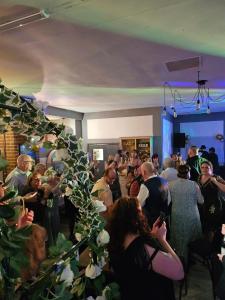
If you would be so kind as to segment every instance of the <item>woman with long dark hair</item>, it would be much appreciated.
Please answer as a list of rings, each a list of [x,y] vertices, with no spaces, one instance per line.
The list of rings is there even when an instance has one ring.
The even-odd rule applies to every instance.
[[[184,274],[182,265],[179,259],[166,240],[166,227],[165,222],[160,224],[160,218],[155,222],[151,232],[150,231],[145,217],[142,212],[141,207],[137,198],[121,198],[114,203],[110,220],[108,225],[108,229],[110,234],[109,252],[110,256],[110,260],[112,267],[121,289],[121,295],[123,300],[144,300],[148,299],[161,300],[174,300],[174,294],[172,280],[178,280],[182,279]]]

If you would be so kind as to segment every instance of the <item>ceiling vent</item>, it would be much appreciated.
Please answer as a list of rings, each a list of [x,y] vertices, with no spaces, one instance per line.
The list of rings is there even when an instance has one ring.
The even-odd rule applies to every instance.
[[[179,60],[168,62],[166,64],[167,68],[169,72],[185,70],[185,69],[194,68],[199,68],[201,63],[201,57],[192,57],[194,58],[182,59],[184,60]]]

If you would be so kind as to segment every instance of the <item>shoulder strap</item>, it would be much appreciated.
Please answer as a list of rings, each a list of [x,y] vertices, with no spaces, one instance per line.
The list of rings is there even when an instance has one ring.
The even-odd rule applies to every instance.
[[[160,249],[155,249],[153,253],[150,258],[150,261],[149,261],[151,269],[152,269],[152,262],[159,250]]]

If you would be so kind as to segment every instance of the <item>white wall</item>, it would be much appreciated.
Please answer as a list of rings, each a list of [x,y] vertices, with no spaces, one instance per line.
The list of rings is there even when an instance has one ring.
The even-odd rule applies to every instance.
[[[187,144],[185,148],[181,149],[181,153],[184,159],[187,157],[187,152],[188,148],[192,145],[197,145],[195,146],[199,147],[202,145],[206,146],[207,150],[211,147],[215,148],[218,155],[220,164],[224,164],[224,143],[217,140],[216,137],[217,134],[221,134],[224,135],[224,121],[220,120],[222,121],[212,121],[194,122],[180,123],[180,132],[183,132],[190,137]]]
[[[62,118],[49,115],[46,116],[55,123],[59,125],[62,124],[66,126],[65,131],[67,132],[75,135],[76,134],[75,119],[69,118]]]
[[[87,119],[87,138],[90,139],[113,139],[113,138],[117,139],[121,137],[144,136],[153,136],[153,115],[148,115],[144,116],[120,117],[115,118],[95,119]]]

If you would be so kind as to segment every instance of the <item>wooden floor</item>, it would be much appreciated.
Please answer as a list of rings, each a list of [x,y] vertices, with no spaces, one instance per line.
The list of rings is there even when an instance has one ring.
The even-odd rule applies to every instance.
[[[213,300],[212,287],[210,276],[208,272],[208,270],[206,266],[199,262],[197,262],[191,266],[187,277],[188,287],[188,292],[186,296],[184,295],[182,296],[182,300]],[[68,238],[68,226],[66,220],[63,220],[62,224],[61,225],[61,232],[63,232]],[[178,300],[179,292],[179,288],[177,284],[175,284],[176,299]]]
[[[206,266],[198,262],[197,263],[191,266],[187,279],[188,283],[188,292],[186,296],[182,296],[182,300],[213,300],[212,287],[212,286],[209,274]],[[179,291],[177,285],[176,287],[176,299],[178,299],[178,297]]]

